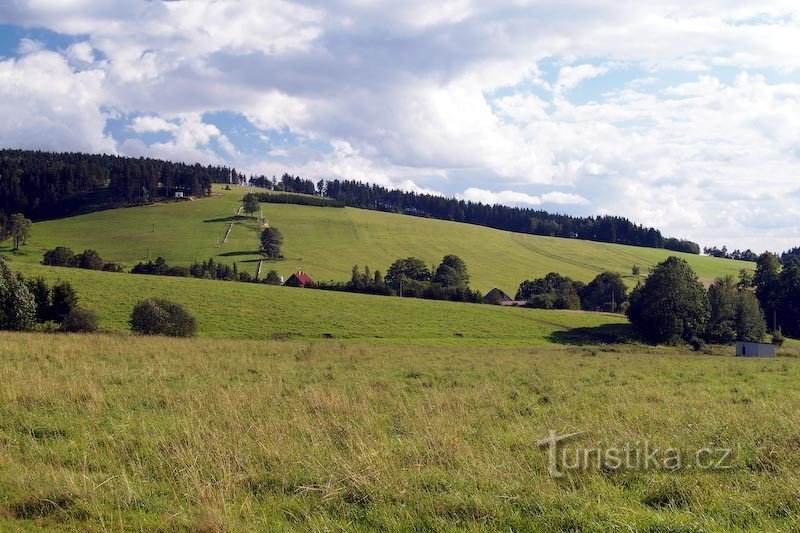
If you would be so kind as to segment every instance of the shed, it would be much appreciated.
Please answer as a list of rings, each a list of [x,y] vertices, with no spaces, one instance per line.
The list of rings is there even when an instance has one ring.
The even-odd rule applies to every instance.
[[[182,191],[175,191],[174,194],[174,198],[184,198],[184,192]]]
[[[498,288],[493,288],[484,296],[483,301],[484,304],[496,304],[507,305],[513,301],[508,295]]]
[[[302,270],[298,270],[290,276],[285,282],[284,285],[288,286],[305,288],[306,287],[313,287],[314,283],[312,279],[304,272]]]
[[[775,357],[777,352],[776,348],[773,344],[756,342],[752,342],[736,341],[736,355],[743,357]]]

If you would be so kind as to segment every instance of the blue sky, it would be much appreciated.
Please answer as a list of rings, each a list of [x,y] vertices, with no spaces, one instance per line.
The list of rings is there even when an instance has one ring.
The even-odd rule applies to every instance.
[[[617,214],[708,245],[779,250],[800,244],[800,180],[796,179],[800,144],[800,18],[793,1],[657,1],[621,5],[617,2],[444,0],[440,2],[282,1],[175,1],[15,0],[0,7],[0,146],[112,153],[231,165],[244,172],[278,176],[285,171],[313,178],[351,178],[482,201],[527,206],[576,214]]]

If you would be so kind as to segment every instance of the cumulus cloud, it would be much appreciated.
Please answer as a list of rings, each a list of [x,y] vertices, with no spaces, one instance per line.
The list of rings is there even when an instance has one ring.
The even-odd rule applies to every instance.
[[[21,0],[0,6],[0,22],[26,28],[45,28],[73,39],[64,49],[25,37],[15,59],[0,61],[0,114],[0,140],[6,145],[63,150],[110,151],[209,162],[229,161],[241,169],[272,175],[288,171],[314,177],[346,177],[470,198],[521,205],[555,205],[572,212],[620,214],[675,234],[707,242],[752,247],[786,247],[800,240],[800,221],[793,207],[800,127],[800,20],[791,1],[769,0],[758,2],[664,0],[620,6],[616,2],[480,0],[382,2],[255,0],[171,2],[132,0],[126,2]],[[223,111],[244,118],[261,141],[260,150],[237,145],[241,140],[207,117]],[[123,142],[106,134],[107,117],[128,121],[125,131],[139,136]],[[579,90],[601,85],[588,102],[575,100]]]
[[[608,72],[608,67],[602,66],[597,66],[589,64],[584,64],[576,66],[569,66],[561,67],[555,86],[555,92],[562,93],[578,86],[583,81],[600,76]]]
[[[151,133],[166,132],[170,134],[171,140],[147,144],[139,139],[130,139],[121,145],[121,152],[126,155],[155,157],[192,163],[196,162],[220,164],[225,162],[218,152],[214,150],[212,144],[218,146],[222,152],[230,156],[237,156],[237,150],[226,136],[215,125],[204,122],[201,116],[196,114],[189,114],[176,117],[170,121],[158,116],[144,116],[134,118],[130,128],[138,133]]]
[[[588,200],[576,194],[556,191],[552,191],[539,196],[535,196],[523,193],[506,190],[497,192],[476,188],[469,188],[457,197],[469,201],[490,204],[499,204],[521,206],[538,206],[542,204],[549,204],[566,205],[575,204],[580,205],[589,204]]]
[[[0,61],[0,146],[61,151],[115,152],[114,140],[104,133],[107,116],[101,109],[106,99],[104,87],[105,75],[103,71],[93,70],[74,72],[61,54],[47,51],[31,52],[19,58]]]

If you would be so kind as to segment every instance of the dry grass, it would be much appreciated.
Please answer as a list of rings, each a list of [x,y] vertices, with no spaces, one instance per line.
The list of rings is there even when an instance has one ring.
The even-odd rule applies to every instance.
[[[122,337],[1,333],[0,340],[0,503],[0,529],[161,530],[213,531],[267,529],[322,530],[470,529],[475,530],[631,530],[676,531],[742,529],[794,529],[800,518],[800,424],[800,359],[753,360],[688,354],[657,348],[432,348]],[[588,431],[581,444],[618,443],[647,439],[659,445],[691,449],[711,445],[737,448],[731,471],[686,473],[589,471],[558,481],[546,476],[546,455],[532,444],[549,430]]]

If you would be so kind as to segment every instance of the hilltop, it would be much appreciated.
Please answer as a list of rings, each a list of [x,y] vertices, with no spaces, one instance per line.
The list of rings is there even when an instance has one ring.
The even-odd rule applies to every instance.
[[[737,275],[741,268],[753,270],[753,263],[714,258],[658,249],[516,233],[467,224],[352,208],[330,208],[270,203],[261,205],[270,224],[284,234],[284,260],[267,265],[286,276],[300,266],[318,280],[347,280],[354,264],[384,271],[398,257],[416,256],[433,265],[449,252],[459,255],[467,262],[472,278],[472,287],[485,293],[495,285],[512,294],[521,281],[554,271],[586,282],[604,270],[619,272],[632,287],[638,279],[630,274],[632,265],[640,265],[643,276],[649,267],[674,254],[687,260],[702,279],[707,281],[719,276]],[[16,257],[16,262],[39,263],[44,250],[60,245],[68,246],[77,252],[87,248],[96,249],[105,259],[129,265],[162,256],[172,264],[188,264],[213,257],[220,262],[237,263],[240,269],[257,270],[259,224],[255,217],[235,216],[246,187],[235,187],[230,192],[216,185],[210,198],[109,210],[34,224],[31,238],[23,256]],[[228,242],[222,242],[231,223],[233,227]]]

